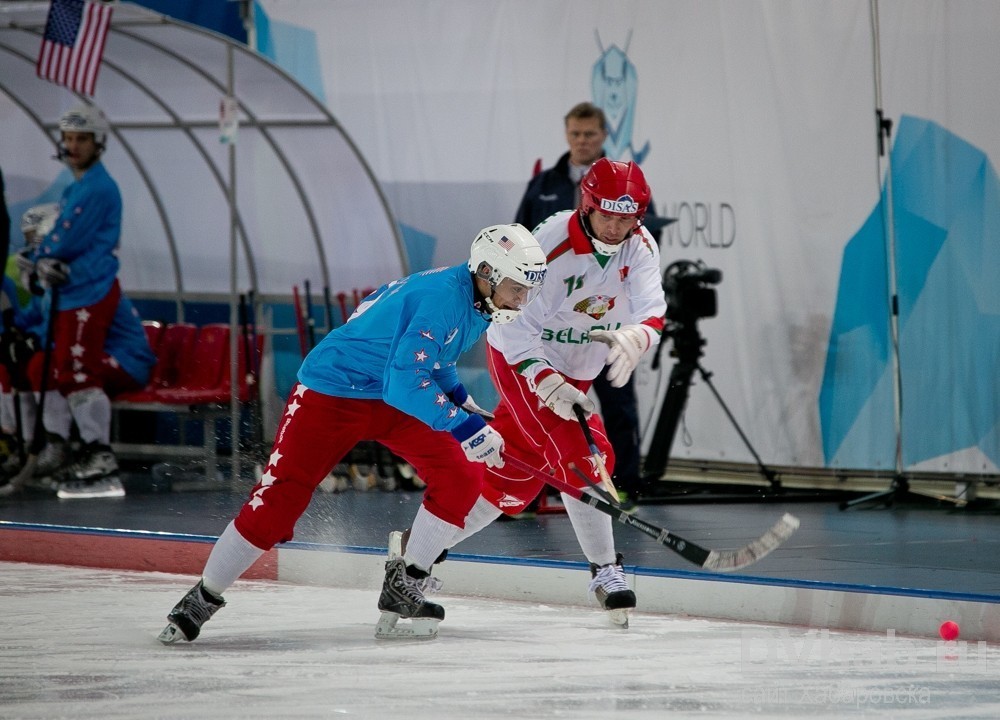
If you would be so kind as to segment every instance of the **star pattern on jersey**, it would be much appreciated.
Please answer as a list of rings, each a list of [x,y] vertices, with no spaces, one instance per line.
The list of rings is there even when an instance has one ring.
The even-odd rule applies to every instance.
[[[286,411],[289,416],[294,416],[295,413],[302,405],[298,402],[298,398],[293,398],[291,402],[287,406]]]
[[[453,406],[448,412],[447,418],[452,419],[457,416],[458,408],[457,406]]]
[[[74,382],[79,385],[85,383],[88,378],[87,373],[83,372],[77,372],[73,374]]]
[[[81,357],[84,353],[84,349],[83,345],[79,343],[75,343],[69,348],[72,357],[77,358]]]
[[[420,330],[419,332],[420,336],[426,339],[431,340],[435,340],[431,330]]]
[[[267,467],[269,468],[262,474],[260,482],[262,486],[267,487],[271,486],[277,478],[271,471],[271,467]]]
[[[428,354],[422,349],[414,353],[414,362],[423,362],[427,360]]]
[[[295,386],[294,395],[299,398],[303,397],[307,389],[305,385],[300,383]]]
[[[76,318],[78,323],[84,324],[91,318],[89,311],[85,308],[80,308],[76,313]]]
[[[434,403],[442,407],[448,402],[448,398],[442,393],[437,393]]]
[[[425,379],[421,380],[418,387],[421,389],[425,389],[431,386],[431,384],[432,384],[430,380],[425,378]]]

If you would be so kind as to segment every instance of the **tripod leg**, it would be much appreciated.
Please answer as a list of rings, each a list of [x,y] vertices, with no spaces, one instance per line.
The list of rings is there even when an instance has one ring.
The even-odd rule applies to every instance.
[[[773,489],[777,489],[779,485],[776,480],[776,473],[764,465],[760,457],[719,393],[711,380],[711,373],[707,371],[699,364],[697,368],[701,377],[709,388],[743,442],[754,458],[761,473],[770,483]]]
[[[691,379],[694,371],[697,366],[697,362],[678,362],[671,371],[667,392],[644,465],[644,479],[658,481],[665,471],[679,420],[687,401]]]

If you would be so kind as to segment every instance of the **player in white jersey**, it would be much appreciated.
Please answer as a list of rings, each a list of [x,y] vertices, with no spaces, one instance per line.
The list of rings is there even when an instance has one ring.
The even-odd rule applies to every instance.
[[[600,476],[573,407],[580,405],[610,474],[614,470],[614,455],[601,419],[585,392],[607,363],[609,380],[616,388],[627,382],[642,355],[659,344],[667,308],[660,280],[660,260],[657,244],[641,223],[651,193],[639,165],[601,158],[581,181],[581,208],[556,213],[537,227],[534,233],[547,258],[548,275],[539,295],[512,324],[488,328],[488,367],[501,398],[492,426],[505,438],[507,455],[547,472],[554,472],[562,481],[578,487],[585,485],[569,467],[570,462],[600,484]],[[627,625],[627,613],[637,602],[625,579],[620,556],[615,550],[610,517],[563,493],[562,497],[582,550],[592,566],[591,589],[616,624]],[[542,483],[508,463],[504,468],[488,468],[483,493],[467,519],[459,540],[492,523],[501,513],[518,514],[542,489]]]

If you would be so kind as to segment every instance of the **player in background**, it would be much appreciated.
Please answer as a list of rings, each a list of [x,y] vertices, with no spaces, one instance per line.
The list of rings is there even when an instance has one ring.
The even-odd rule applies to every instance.
[[[12,306],[5,314],[4,330],[0,335],[0,361],[9,375],[0,383],[5,391],[0,401],[0,427],[15,426],[14,394],[10,392],[16,381],[21,415],[21,434],[25,445],[29,445],[33,437],[43,364],[43,343],[50,315],[50,294],[40,285],[32,258],[42,237],[50,233],[60,212],[58,203],[30,208],[22,218],[21,230],[25,238],[25,245],[16,257],[22,289],[28,300],[27,304]],[[72,477],[73,465],[66,466],[68,445],[73,418],[68,400],[54,389],[46,393],[42,422],[48,439],[26,484],[37,489],[56,492],[60,498],[69,499],[123,496],[125,491],[119,482],[89,482]],[[156,358],[149,345],[140,317],[127,297],[121,294],[107,333],[97,370],[100,385],[109,397],[144,387],[148,382]],[[9,480],[20,472],[19,457],[12,457],[0,470],[3,480]]]
[[[537,227],[534,233],[548,260],[548,278],[538,297],[512,324],[492,326],[487,333],[489,371],[501,397],[491,426],[505,438],[507,455],[542,470],[554,472],[562,481],[581,488],[584,484],[567,466],[572,463],[600,484],[600,477],[572,406],[582,407],[610,474],[616,461],[601,420],[586,392],[607,363],[609,381],[618,388],[627,383],[642,355],[659,344],[667,307],[660,281],[660,259],[657,245],[642,223],[651,192],[638,164],[599,159],[581,182],[581,208],[556,213]],[[627,625],[628,611],[636,605],[635,593],[628,587],[622,568],[622,556],[615,551],[611,517],[565,494],[561,496],[584,554],[592,565],[591,589],[616,624]],[[504,513],[515,516],[542,490],[542,483],[507,464],[502,468],[488,468],[483,491],[456,542],[478,531]]]
[[[114,497],[124,493],[119,479],[117,461],[110,446],[111,402],[102,385],[102,367],[107,336],[122,295],[118,279],[119,261],[117,256],[121,229],[122,203],[119,188],[101,161],[111,127],[101,109],[85,103],[66,112],[59,121],[59,156],[76,179],[62,193],[59,216],[53,230],[43,237],[37,249],[23,259],[34,263],[34,270],[43,285],[59,288],[52,361],[57,389],[66,399],[83,443],[80,456],[60,475],[66,482],[91,484],[94,496],[104,491]]]
[[[377,441],[411,464],[428,485],[416,515],[405,553],[389,558],[378,606],[382,614],[376,629],[377,637],[434,636],[445,609],[425,600],[423,590],[434,562],[462,530],[464,519],[481,493],[484,467],[503,467],[503,437],[486,423],[457,376],[456,361],[490,326],[514,321],[545,278],[545,256],[531,233],[519,225],[496,225],[482,230],[472,244],[468,263],[419,273],[386,284],[363,301],[346,324],[331,331],[304,359],[281,419],[266,470],[248,500],[214,545],[200,580],[168,614],[168,624],[158,638],[165,643],[196,640],[204,623],[224,604],[222,594],[269,548],[292,539],[295,523],[307,507],[316,487],[359,441]],[[411,618],[411,623],[396,627],[399,618]]]

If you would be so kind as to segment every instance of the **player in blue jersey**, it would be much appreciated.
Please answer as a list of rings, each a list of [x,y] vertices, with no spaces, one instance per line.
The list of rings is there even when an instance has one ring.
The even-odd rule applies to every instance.
[[[414,520],[405,552],[387,561],[385,579],[378,605],[383,614],[376,631],[377,637],[435,635],[445,609],[423,598],[431,567],[464,526],[464,519],[480,494],[486,465],[502,467],[503,440],[483,419],[491,416],[476,405],[459,380],[455,363],[481,336],[490,324],[512,322],[542,283],[546,269],[545,256],[532,234],[520,225],[498,225],[484,229],[473,242],[468,264],[422,272],[386,284],[364,300],[346,324],[330,332],[305,358],[279,424],[276,439],[265,472],[235,519],[227,526],[211,552],[199,583],[174,607],[159,638],[164,643],[198,638],[201,627],[224,603],[221,595],[266,551],[293,538],[294,525],[307,506],[317,486],[358,441],[378,441],[411,464],[428,486]],[[395,627],[399,617],[412,619],[408,626]]]
[[[125,494],[117,475],[118,465],[110,446],[111,402],[102,382],[105,343],[122,295],[118,280],[119,261],[117,255],[121,228],[122,202],[119,189],[101,161],[111,127],[101,109],[86,103],[66,112],[60,119],[59,157],[73,173],[74,181],[63,190],[55,227],[44,236],[36,249],[19,260],[25,265],[31,264],[43,286],[59,288],[52,356],[53,380],[60,394],[66,398],[83,443],[81,455],[59,478],[78,487],[80,482],[88,486],[86,496],[118,496]]]

